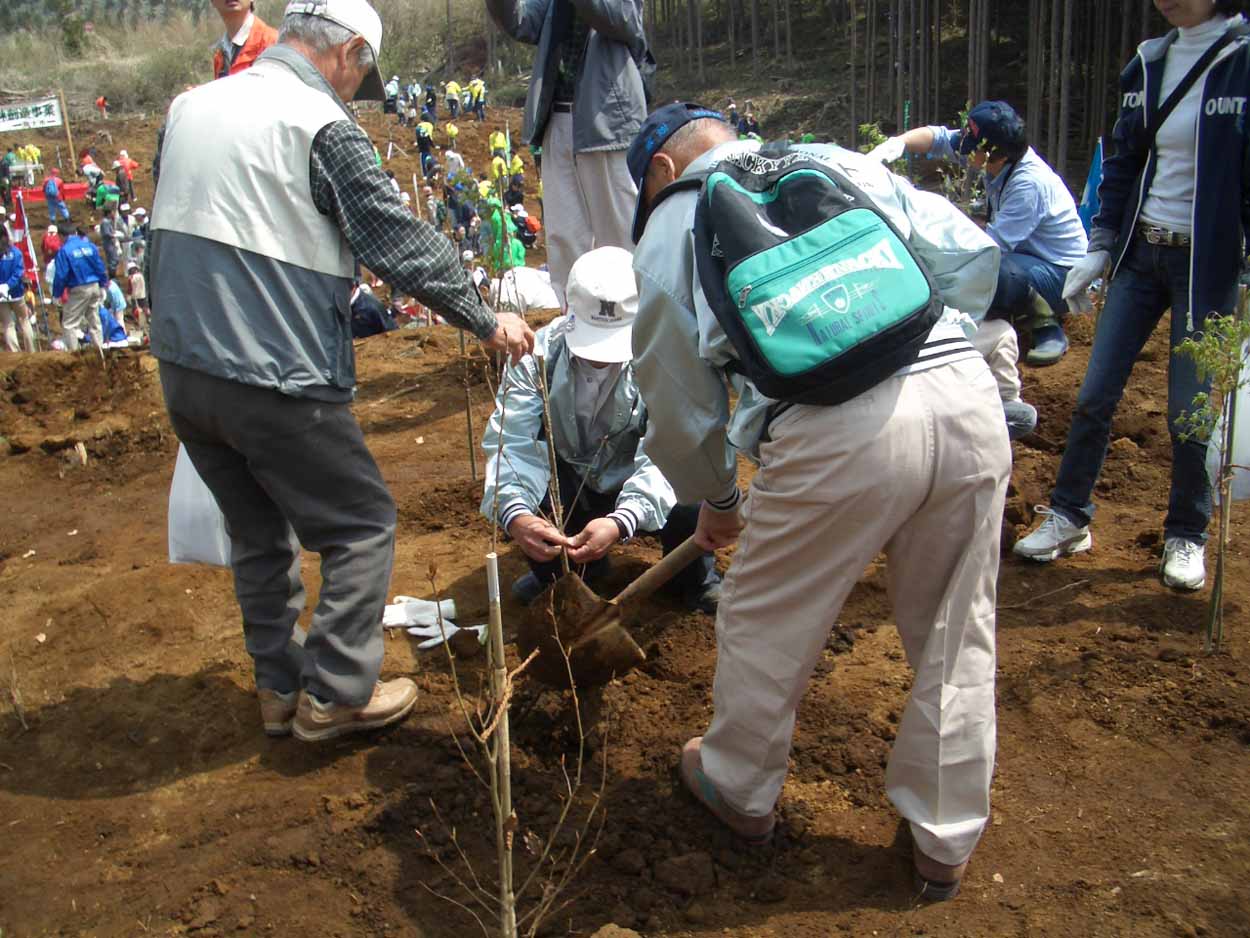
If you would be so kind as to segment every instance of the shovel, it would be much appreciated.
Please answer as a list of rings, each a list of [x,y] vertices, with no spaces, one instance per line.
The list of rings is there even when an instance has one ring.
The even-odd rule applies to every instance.
[[[694,542],[693,535],[610,600],[601,599],[575,572],[567,574],[555,582],[532,604],[518,631],[517,644],[523,660],[536,650],[540,652],[527,672],[549,686],[564,688],[570,687],[570,671],[577,688],[596,687],[628,672],[646,659],[645,654],[621,623],[621,608],[626,601],[642,599],[654,593],[705,551]]]

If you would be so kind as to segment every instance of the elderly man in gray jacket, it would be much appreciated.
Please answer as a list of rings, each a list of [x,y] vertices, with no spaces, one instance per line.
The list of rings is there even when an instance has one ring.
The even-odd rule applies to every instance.
[[[383,97],[377,64],[382,22],[366,0],[296,0],[287,6],[277,42],[247,71],[190,90],[173,101],[158,147],[150,272],[153,310],[151,348],[158,360],[170,421],[195,467],[219,503],[231,537],[234,580],[266,732],[314,741],[393,723],[411,710],[417,690],[408,678],[379,682],[383,654],[382,621],[393,561],[396,508],[349,406],[356,388],[349,301],[358,262],[479,338],[486,347],[519,357],[533,346],[533,334],[517,317],[492,313],[467,279],[449,242],[407,210],[374,159],[374,148],[343,102]],[[292,641],[305,596],[300,579],[300,545],[321,555],[322,586],[306,642]]]
[[[553,287],[563,305],[567,278],[574,260],[594,247],[613,246],[632,248],[630,225],[637,190],[625,163],[625,153],[647,115],[644,76],[653,66],[644,31],[642,0],[486,0],[487,9],[505,32],[518,41],[537,46],[525,110],[523,137],[533,147],[541,147],[548,263]]]
[[[930,274],[946,310],[911,363],[841,404],[824,406],[768,400],[742,374],[742,360],[707,300],[695,260],[695,189],[657,202],[657,194],[682,175],[696,176],[725,159],[744,167],[767,166],[756,142],[739,142],[725,122],[696,106],[673,104],[650,116],[628,158],[641,188],[634,267],[639,281],[639,312],[633,335],[636,375],[650,415],[645,447],[683,501],[703,500],[695,541],[707,549],[721,549],[743,537],[726,577],[717,620],[717,663],[710,728],[683,748],[680,774],[695,796],[736,833],[753,842],[770,838],[785,776],[798,703],[843,604],[866,567],[884,551],[894,619],[915,677],[886,772],[886,792],[911,827],[918,886],[929,900],[952,897],[988,817],[995,744],[995,596],[1001,520],[1012,456],[994,379],[963,331],[955,309],[978,316],[988,307],[995,288],[1000,249],[943,197],[916,189],[861,154],[823,145],[795,147],[795,162],[825,163],[850,180],[892,224]],[[824,268],[807,282],[876,302],[881,281],[898,275],[894,266],[866,264]],[[737,453],[760,460],[745,501],[738,485]],[[730,414],[730,380],[739,392],[737,408]]]

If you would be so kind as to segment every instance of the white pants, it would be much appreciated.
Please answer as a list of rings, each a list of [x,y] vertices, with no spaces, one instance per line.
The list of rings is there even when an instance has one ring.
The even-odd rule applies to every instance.
[[[0,302],[0,326],[3,330],[5,348],[10,352],[19,352],[21,348],[18,342],[18,332],[19,324],[26,351],[36,352],[35,337],[29,314],[24,301],[14,301]]]
[[[103,333],[99,315],[99,311],[103,298],[102,290],[97,283],[74,287],[69,290],[68,300],[63,307],[61,316],[62,338],[68,350],[75,351],[79,348],[79,333],[85,328],[89,333],[92,341],[98,349],[103,347]]]
[[[549,271],[553,288],[563,307],[565,303],[565,287],[571,266],[583,254],[596,247],[615,246],[634,251],[631,232],[637,189],[628,171],[625,150],[574,154],[572,115],[567,113],[552,113],[544,135],[542,164],[544,223]]]
[[[987,362],[998,386],[1001,401],[1006,402],[1021,400],[1021,383],[1018,370],[1019,347],[1017,333],[1011,323],[1006,320],[996,319],[980,322],[976,332],[970,339],[971,343]]]
[[[987,821],[995,748],[995,608],[1001,520],[1012,455],[992,377],[982,359],[971,359],[886,381],[842,406],[795,406],[774,421],[746,502],[746,527],[724,583],[716,626],[718,645],[713,718],[701,747],[703,769],[732,808],[759,817],[772,810],[784,783],[798,703],[846,598],[868,564],[883,550],[887,556],[889,593],[902,645],[916,675],[886,772],[887,794],[909,825],[921,851],[940,863],[959,864],[969,857]]]

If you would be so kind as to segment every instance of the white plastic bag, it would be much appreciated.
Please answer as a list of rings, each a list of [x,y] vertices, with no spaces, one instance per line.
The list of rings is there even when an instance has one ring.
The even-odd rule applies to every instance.
[[[180,444],[171,488],[168,515],[168,546],[170,563],[197,563],[229,567],[231,550],[224,517],[213,495],[199,475],[184,448]]]
[[[1250,385],[1243,385],[1237,393],[1232,462],[1234,466],[1250,467]],[[1220,462],[1219,449],[1226,423],[1222,414],[1208,447],[1207,458],[1207,471],[1215,489],[1213,493],[1217,504],[1219,500],[1218,479]],[[1250,500],[1250,470],[1234,469],[1231,487],[1231,497],[1233,501]],[[1242,379],[1250,373],[1250,348],[1243,350]]]

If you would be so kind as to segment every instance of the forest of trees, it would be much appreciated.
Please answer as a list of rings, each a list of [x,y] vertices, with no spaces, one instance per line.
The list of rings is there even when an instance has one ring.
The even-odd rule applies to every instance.
[[[708,88],[748,86],[756,95],[786,90],[790,82],[825,81],[831,126],[820,128],[849,144],[860,124],[877,122],[886,130],[956,120],[967,103],[990,97],[1008,99],[1024,114],[1034,146],[1065,174],[1080,171],[1098,136],[1105,134],[1114,118],[1116,76],[1140,40],[1167,29],[1150,0],[621,0],[642,3],[651,42],[666,84],[696,96]],[[482,0],[375,0],[386,25],[383,65],[387,71],[424,74],[466,67],[508,70],[513,78],[531,53],[506,40],[484,14]],[[208,0],[0,0],[0,36],[15,30],[61,30],[71,55],[83,52],[83,32],[129,31],[163,22],[179,22],[206,36],[218,27]],[[283,5],[279,0],[261,0],[261,13],[276,20]]]

